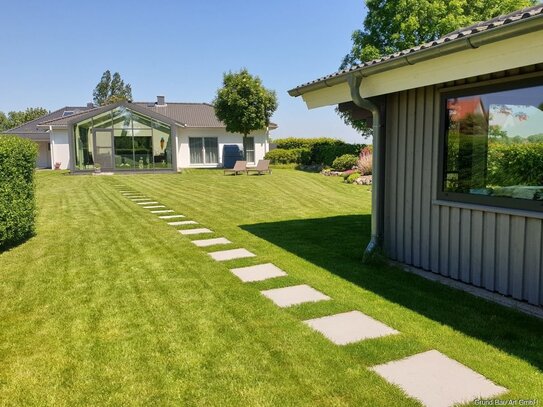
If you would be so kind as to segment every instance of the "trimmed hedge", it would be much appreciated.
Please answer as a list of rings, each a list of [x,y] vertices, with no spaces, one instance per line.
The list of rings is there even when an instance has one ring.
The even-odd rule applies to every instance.
[[[271,164],[288,164],[292,163],[299,164],[304,164],[304,161],[309,161],[310,151],[306,148],[284,149],[277,148],[266,153],[264,158],[271,160]]]
[[[287,138],[274,141],[278,148],[270,152],[281,150],[283,151],[270,156],[265,157],[272,160],[278,156],[282,160],[295,160],[293,161],[281,161],[281,163],[294,163],[306,165],[320,164],[330,166],[336,158],[345,154],[352,154],[357,156],[364,145],[350,144],[340,140],[329,138]],[[294,155],[283,152],[293,150],[299,151]]]
[[[0,250],[11,247],[23,241],[34,234],[35,211],[34,172],[38,152],[37,145],[32,141],[14,136],[0,136]]]

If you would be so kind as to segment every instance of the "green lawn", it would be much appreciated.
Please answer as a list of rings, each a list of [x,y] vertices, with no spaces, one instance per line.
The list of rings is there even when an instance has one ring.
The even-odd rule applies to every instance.
[[[38,207],[37,236],[0,256],[0,405],[47,405],[56,406],[101,405],[342,406],[419,405],[366,368],[435,348],[511,390],[502,398],[543,399],[543,322],[393,268],[362,266],[361,257],[369,236],[370,189],[341,183],[339,179],[290,170],[275,170],[272,176],[223,176],[221,172],[200,170],[177,174],[101,177],[65,175],[53,172],[38,172]],[[120,183],[143,193],[211,229],[235,243],[223,248],[246,247],[258,257],[217,264],[205,252],[218,248],[198,249],[184,236],[155,215],[124,198],[112,185]],[[358,309],[398,330],[402,334],[340,347],[303,325],[300,320]],[[282,310],[260,295],[259,290],[296,284],[306,282],[334,299]],[[289,276],[258,283],[243,284],[227,269],[270,261],[287,272]]]

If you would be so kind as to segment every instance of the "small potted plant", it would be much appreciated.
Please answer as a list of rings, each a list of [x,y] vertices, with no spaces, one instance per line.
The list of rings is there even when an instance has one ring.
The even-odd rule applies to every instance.
[[[61,165],[61,162],[55,162],[54,167],[55,170],[59,170]]]
[[[101,165],[97,163],[95,164],[94,165],[94,172],[97,173],[101,173]]]

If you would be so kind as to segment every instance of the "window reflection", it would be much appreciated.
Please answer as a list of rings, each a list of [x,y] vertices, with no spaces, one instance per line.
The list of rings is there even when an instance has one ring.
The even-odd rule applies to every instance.
[[[532,86],[517,89],[451,98],[447,99],[446,151],[444,191],[484,196],[543,201],[543,86]]]

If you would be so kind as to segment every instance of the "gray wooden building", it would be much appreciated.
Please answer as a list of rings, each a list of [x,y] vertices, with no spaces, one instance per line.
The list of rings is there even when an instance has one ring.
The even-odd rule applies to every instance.
[[[539,5],[453,32],[433,42],[350,68],[299,86],[289,91],[291,96],[302,96],[309,108],[335,104],[372,124],[374,133],[374,175],[372,225],[372,238],[367,252],[382,246],[387,256],[394,260],[537,305],[543,305],[543,5]]]

